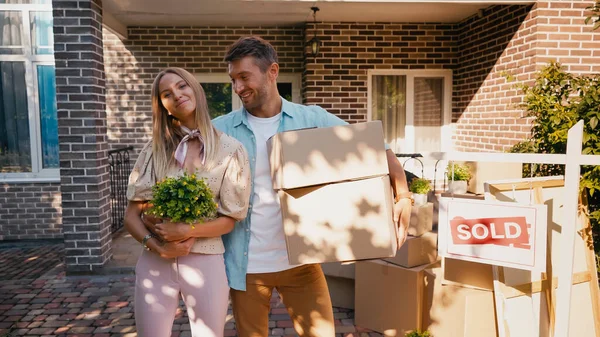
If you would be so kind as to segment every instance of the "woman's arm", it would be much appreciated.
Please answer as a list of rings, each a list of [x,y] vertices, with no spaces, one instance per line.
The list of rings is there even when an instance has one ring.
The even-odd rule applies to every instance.
[[[165,241],[177,241],[191,238],[212,237],[216,237],[230,232],[233,230],[236,220],[230,217],[221,215],[218,218],[201,223],[194,224],[194,229],[190,224],[184,223],[175,223],[165,222],[156,224],[154,228],[157,234]]]
[[[141,216],[144,202],[138,201],[129,201],[124,218],[124,227],[140,244],[146,235],[151,234],[142,221]],[[178,240],[180,242],[171,242],[163,244],[156,238],[154,237],[146,241],[146,246],[152,251],[164,258],[173,258],[188,255],[195,241],[194,239]]]

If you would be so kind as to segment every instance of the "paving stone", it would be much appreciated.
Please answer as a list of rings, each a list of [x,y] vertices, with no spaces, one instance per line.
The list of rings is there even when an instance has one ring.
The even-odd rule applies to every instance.
[[[56,268],[52,272],[33,279],[22,279],[0,280],[0,337],[10,331],[16,336],[41,337],[51,336],[68,337],[136,337],[133,305],[135,278],[128,275],[82,277],[66,277],[63,270]],[[297,336],[289,315],[278,294],[274,292],[270,302],[272,307],[269,319],[270,337]],[[333,308],[336,325],[336,337],[380,337],[383,335],[354,326],[354,311],[346,309]],[[180,300],[180,305],[176,312],[173,328],[172,337],[191,337],[190,327],[184,304]],[[223,335],[229,337],[236,337],[235,322],[230,306]],[[3,256],[0,248],[0,258]]]

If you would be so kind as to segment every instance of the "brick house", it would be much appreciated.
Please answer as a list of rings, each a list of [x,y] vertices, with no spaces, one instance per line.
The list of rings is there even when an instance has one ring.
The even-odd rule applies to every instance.
[[[98,271],[111,257],[109,150],[133,145],[132,160],[151,134],[150,87],[154,76],[166,66],[180,66],[194,73],[207,90],[215,114],[225,113],[241,104],[232,94],[222,57],[227,46],[242,35],[259,35],[272,42],[280,54],[281,92],[295,102],[319,105],[349,122],[383,119],[387,140],[397,151],[410,152],[459,150],[468,151],[502,151],[528,135],[530,125],[514,105],[522,98],[504,76],[507,71],[521,81],[532,81],[535,71],[552,59],[561,62],[569,72],[584,74],[600,72],[600,35],[583,22],[592,0],[487,1],[371,1],[359,2],[337,1],[317,2],[320,9],[314,22],[310,8],[315,2],[296,1],[197,1],[171,0],[166,7],[163,1],[75,0],[7,0],[0,3],[1,28],[0,61],[2,76],[0,123],[0,241],[47,239],[65,240],[67,271],[74,273]],[[311,56],[304,43],[316,35],[322,42],[319,55]]]

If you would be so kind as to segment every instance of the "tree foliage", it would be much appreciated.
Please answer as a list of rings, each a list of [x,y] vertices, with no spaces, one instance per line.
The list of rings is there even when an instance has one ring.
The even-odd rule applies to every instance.
[[[590,22],[594,25],[593,26],[592,30],[597,30],[600,26],[600,0],[597,0],[594,5],[586,8],[588,10],[592,13],[585,20],[585,24],[589,24]]]
[[[580,120],[584,120],[583,154],[600,155],[600,75],[591,75],[579,76],[568,73],[557,63],[551,63],[539,72],[533,85],[518,84],[524,95],[524,100],[521,106],[526,111],[526,117],[532,117],[532,123],[531,138],[514,146],[510,152],[527,152],[557,154],[566,152],[568,130]],[[589,208],[593,227],[597,236],[600,232],[598,225],[600,218],[600,166],[582,166],[580,188],[588,193]],[[524,176],[534,175],[539,176],[560,175],[564,174],[564,165],[527,165],[524,171]]]

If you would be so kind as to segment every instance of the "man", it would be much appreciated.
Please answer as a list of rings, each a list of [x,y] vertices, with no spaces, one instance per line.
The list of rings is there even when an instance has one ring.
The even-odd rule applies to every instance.
[[[225,57],[233,89],[243,102],[243,108],[212,120],[216,128],[234,137],[244,144],[248,152],[253,177],[249,213],[245,220],[238,222],[233,231],[223,237],[226,249],[225,260],[237,330],[240,337],[266,337],[268,333],[268,318],[272,290],[276,288],[294,323],[294,327],[300,336],[333,337],[335,333],[331,301],[323,272],[318,264],[289,265],[279,201],[272,187],[266,143],[269,138],[278,132],[309,127],[328,127],[347,123],[317,106],[304,106],[288,102],[279,95],[276,83],[279,71],[277,53],[269,43],[259,37],[243,37],[230,46]],[[410,215],[411,202],[404,171],[392,151],[386,150],[392,186],[396,196],[393,211],[394,220],[398,226],[398,245],[404,242]]]

